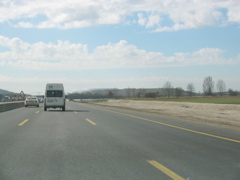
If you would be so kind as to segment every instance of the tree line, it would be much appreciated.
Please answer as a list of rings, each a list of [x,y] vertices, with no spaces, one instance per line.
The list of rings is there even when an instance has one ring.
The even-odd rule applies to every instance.
[[[227,88],[225,82],[222,80],[221,79],[217,81],[216,86],[216,92],[215,89],[215,83],[212,78],[213,77],[209,76],[205,78],[204,77],[203,86],[203,90],[204,94],[208,96],[219,95],[221,96],[225,94],[232,96],[236,96],[240,95],[239,91],[235,90],[234,90],[230,88],[227,91]]]
[[[174,88],[170,81],[166,81],[163,86],[162,88],[134,88],[116,89],[118,88],[111,89],[97,90],[79,93],[69,93],[68,96],[69,99],[87,99],[110,98],[144,98],[171,97],[175,97],[190,96],[188,97],[197,96],[203,96],[201,95],[210,96],[221,96],[225,95],[236,96],[240,95],[239,91],[235,91],[230,88],[227,91],[227,88],[225,82],[221,79],[217,81],[216,85],[211,76],[209,76],[204,78],[202,86],[203,88],[203,93],[196,93],[195,87],[193,83],[188,83],[185,91],[183,88],[179,87]]]

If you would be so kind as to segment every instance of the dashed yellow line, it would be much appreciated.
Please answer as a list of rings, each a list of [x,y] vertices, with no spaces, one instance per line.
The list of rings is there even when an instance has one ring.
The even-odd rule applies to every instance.
[[[36,111],[36,115],[37,114],[41,111]]]
[[[18,125],[18,126],[22,126],[23,125],[30,120],[28,119],[26,119],[19,124]]]
[[[93,125],[95,125],[97,124],[89,119],[86,119],[86,121],[87,121]]]
[[[184,178],[183,178],[169,169],[164,166],[156,161],[148,161],[148,163],[149,163],[154,166],[154,167],[158,169],[164,173],[168,176],[172,178],[174,180],[184,180]]]
[[[74,113],[79,113],[76,111],[74,111]]]

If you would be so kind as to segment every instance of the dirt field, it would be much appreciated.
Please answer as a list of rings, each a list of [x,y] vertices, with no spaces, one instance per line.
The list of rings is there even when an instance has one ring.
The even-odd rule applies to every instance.
[[[220,125],[225,125],[232,126],[240,128],[240,105],[236,105],[214,104],[192,103],[174,102],[147,101],[122,100],[121,100],[107,100],[109,101],[95,102],[89,102],[92,103],[107,106],[111,106],[142,111],[154,113],[166,116],[171,116],[176,117],[187,120],[204,122],[207,123],[216,123]]]

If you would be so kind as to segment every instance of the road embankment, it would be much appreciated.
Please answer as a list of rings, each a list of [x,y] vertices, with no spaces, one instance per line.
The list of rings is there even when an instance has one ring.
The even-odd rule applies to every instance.
[[[23,107],[24,106],[24,102],[22,101],[18,102],[20,101],[16,102],[4,102],[0,103],[0,113],[3,112],[18,108]]]
[[[149,101],[135,100],[107,100],[105,101],[83,101],[85,102],[105,106],[124,108],[134,110],[153,113],[165,116],[170,116],[179,118],[187,120],[207,123],[211,123],[221,125],[225,125],[240,128],[240,105],[230,104],[219,104],[197,103],[175,102]]]

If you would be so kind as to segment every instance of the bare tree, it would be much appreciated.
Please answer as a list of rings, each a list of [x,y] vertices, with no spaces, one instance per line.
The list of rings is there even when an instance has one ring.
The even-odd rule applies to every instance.
[[[223,80],[218,80],[216,86],[217,90],[220,96],[221,95],[222,96],[225,91],[226,93],[226,89],[227,89],[225,84]]]
[[[237,91],[235,91],[230,88],[229,90],[228,88],[228,92],[230,96],[238,96],[239,94],[239,92]]]
[[[175,88],[175,94],[177,98],[183,96],[183,94],[184,90],[180,87],[176,87],[178,88]]]
[[[163,92],[165,96],[169,97],[173,95],[173,88],[171,84],[172,83],[168,81],[166,82],[165,83],[163,87]]]
[[[210,96],[213,95],[214,87],[214,81],[213,81],[211,76],[207,76],[209,77],[204,78],[203,87],[203,91],[206,95]]]
[[[191,98],[193,94],[195,92],[195,88],[193,84],[194,83],[189,83],[187,86],[188,93]]]
[[[145,93],[145,97],[148,98],[156,98],[157,97],[157,93],[155,92],[147,92],[149,93]]]
[[[135,97],[136,97],[136,89],[134,88],[131,89],[132,93],[132,96]]]
[[[113,97],[114,95],[112,91],[108,91],[108,95],[109,97]]]
[[[131,95],[131,89],[129,87],[126,89],[127,97],[129,98]]]
[[[146,91],[144,88],[142,88],[138,90],[137,95],[138,98],[145,97]]]
[[[113,94],[116,99],[118,96],[118,92],[120,91],[116,88],[115,88],[113,89],[112,90]]]

